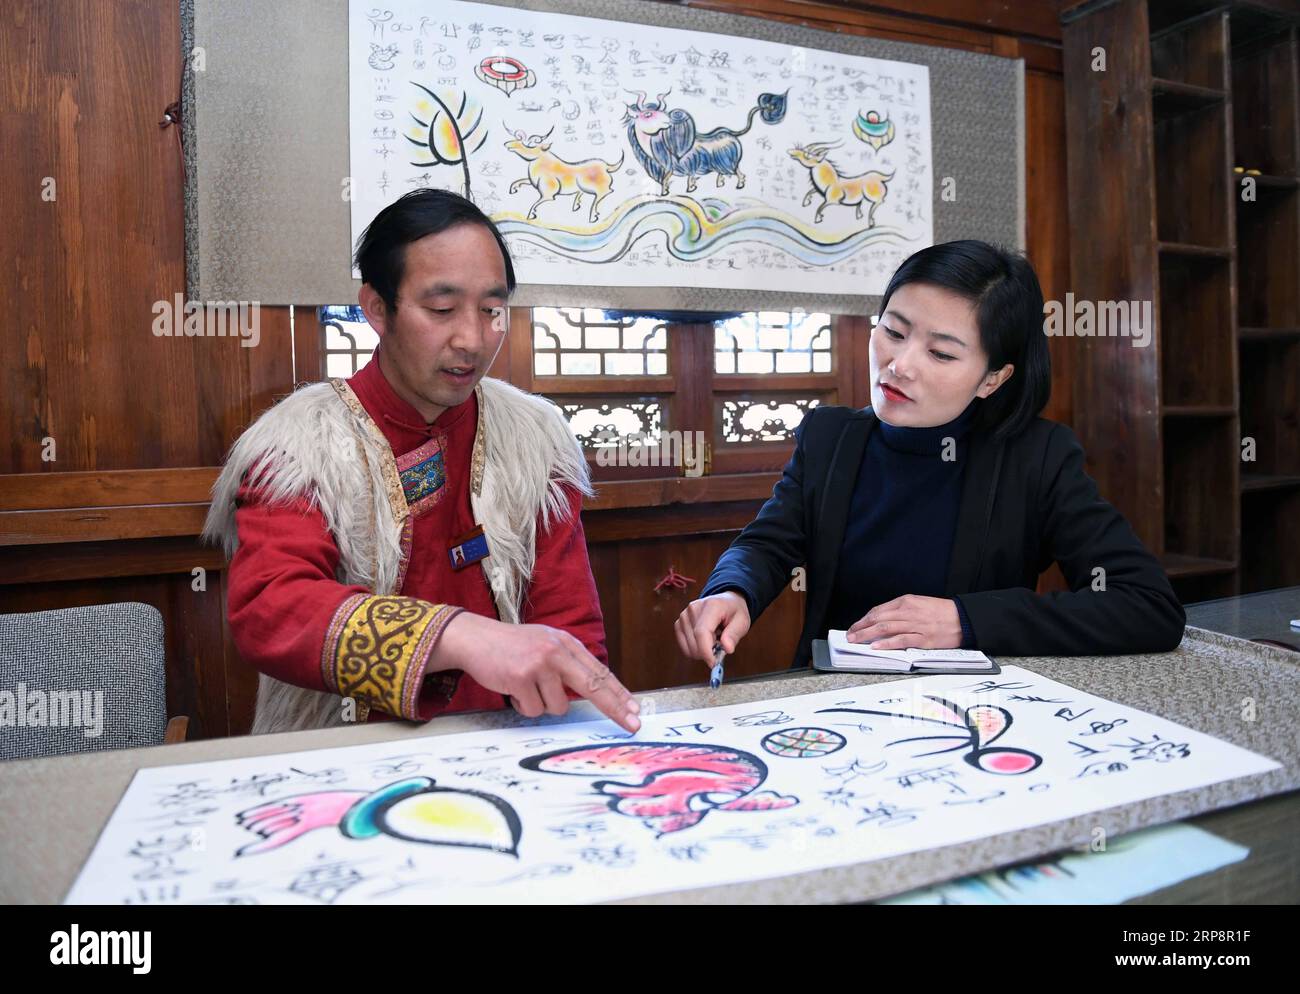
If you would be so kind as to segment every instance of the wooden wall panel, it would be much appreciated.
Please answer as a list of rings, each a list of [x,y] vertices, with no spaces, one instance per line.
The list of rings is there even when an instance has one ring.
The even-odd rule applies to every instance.
[[[834,4],[810,0],[751,0],[742,7],[761,16],[776,10],[791,12],[808,11],[811,16],[826,19],[857,17],[865,22],[886,26],[901,25],[923,37],[931,37],[943,29],[979,30],[1019,37],[1033,37],[1060,42],[1061,29],[1053,4],[1040,0],[1021,2],[1014,0],[835,0]],[[719,5],[698,0],[686,0],[693,6]],[[740,11],[741,3],[724,4]],[[832,6],[839,9],[831,12],[825,10]]]
[[[1061,76],[1029,71],[1026,76],[1026,143],[1029,150],[1026,172],[1027,228],[1027,254],[1039,278],[1045,300],[1064,300],[1069,287],[1070,273],[1068,215],[1066,200],[1067,174],[1066,170],[1064,85]],[[1069,424],[1073,419],[1072,373],[1067,339],[1056,337],[1047,339],[1052,362],[1052,395],[1044,416]]]
[[[704,663],[684,658],[676,645],[673,623],[690,601],[697,597],[715,563],[732,539],[730,533],[698,536],[626,540],[614,546],[596,545],[602,563],[616,554],[619,583],[616,603],[619,623],[610,636],[611,664],[627,686],[636,691],[707,682],[710,670]],[[804,594],[788,590],[762,616],[726,664],[728,678],[785,670],[791,665],[802,624]],[[693,580],[684,590],[666,586],[656,593],[654,587],[671,568]]]
[[[151,0],[88,4],[72,0],[15,0],[0,6],[0,64],[7,66],[9,96],[0,112],[0,179],[3,240],[0,244],[0,293],[8,313],[0,328],[0,346],[7,357],[2,388],[11,401],[0,410],[0,433],[8,442],[0,454],[0,473],[207,465],[218,462],[233,428],[232,413],[246,406],[247,386],[239,341],[226,338],[161,338],[153,335],[154,304],[184,290],[182,166],[176,130],[157,127],[164,107],[180,96],[179,5]],[[56,462],[42,462],[42,443],[47,436],[56,440]],[[41,197],[46,177],[54,180],[54,200]]]
[[[1146,38],[1146,5],[1129,0],[1100,10],[1085,23],[1072,24],[1065,38],[1064,55],[1071,79],[1095,79],[1090,92],[1074,88],[1070,100],[1080,104],[1072,118],[1084,123],[1069,132],[1070,188],[1076,195],[1067,199],[1067,214],[1074,236],[1083,244],[1106,241],[1116,248],[1103,259],[1079,255],[1071,261],[1071,289],[1082,300],[1159,300],[1155,251],[1152,144],[1128,137],[1150,131],[1151,101],[1143,96],[1150,73],[1149,45],[1128,43],[1128,39]],[[1080,339],[1071,347],[1088,349],[1098,358],[1077,362],[1072,371],[1077,402],[1070,422],[1088,446],[1088,468],[1106,499],[1124,510],[1138,537],[1157,555],[1164,552],[1160,507],[1164,499],[1158,410],[1151,407],[1149,384],[1159,382],[1157,348],[1134,349],[1107,339]],[[1090,73],[1092,51],[1099,45],[1111,53],[1105,73]],[[1118,136],[1117,140],[1103,143],[1097,136]],[[1131,415],[1146,408],[1144,417]]]
[[[174,575],[101,578],[26,585],[0,585],[0,613],[20,613],[70,607],[125,602],[143,602],[158,609],[164,620],[168,716],[189,715],[189,739],[229,735],[223,635],[224,599],[218,574],[208,573],[205,592],[193,591],[190,571]]]
[[[227,735],[247,734],[251,728],[259,676],[255,670],[241,659],[236,649],[223,606],[221,613],[221,661],[226,689],[226,699]],[[224,606],[228,596],[227,574],[223,571],[218,578],[220,602]]]

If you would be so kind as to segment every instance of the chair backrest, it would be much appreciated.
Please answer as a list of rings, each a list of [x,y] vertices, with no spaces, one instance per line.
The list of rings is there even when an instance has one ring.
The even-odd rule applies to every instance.
[[[142,603],[120,603],[0,616],[0,759],[15,759],[161,744],[166,728],[165,663],[162,617],[157,609]]]

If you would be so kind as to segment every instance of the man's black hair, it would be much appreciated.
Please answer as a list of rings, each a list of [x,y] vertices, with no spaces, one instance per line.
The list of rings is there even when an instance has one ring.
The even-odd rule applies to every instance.
[[[460,224],[478,224],[490,231],[500,248],[504,262],[508,292],[513,293],[516,287],[515,273],[510,253],[503,237],[492,220],[467,198],[443,189],[425,188],[411,191],[379,212],[362,234],[358,242],[354,262],[363,282],[369,284],[392,311],[397,308],[397,292],[404,274],[406,246],[426,236],[436,234]]]

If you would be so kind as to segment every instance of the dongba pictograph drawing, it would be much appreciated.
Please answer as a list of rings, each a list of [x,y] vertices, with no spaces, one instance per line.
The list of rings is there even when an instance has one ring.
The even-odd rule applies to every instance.
[[[744,704],[647,715],[636,737],[603,720],[518,727],[139,771],[134,778],[67,899],[71,903],[338,903],[599,901],[749,881],[853,864],[968,841],[1276,768],[1272,760],[1154,716],[1007,665],[996,679],[936,675]]]
[[[767,778],[767,765],[751,753],[717,746],[651,743],[563,748],[521,762],[524,769],[575,776],[602,777],[591,789],[608,798],[607,810],[639,819],[660,836],[696,826],[710,810],[758,812],[789,808],[799,803],[798,798],[757,789]]]
[[[932,751],[921,752],[920,756],[936,755],[965,749],[963,759],[972,766],[986,772],[1003,775],[1018,775],[1030,772],[1042,763],[1041,757],[1030,751],[1018,748],[992,747],[992,743],[1004,735],[1011,727],[1013,719],[1010,711],[1002,707],[980,704],[965,708],[941,698],[927,695],[918,704],[916,713],[853,708],[828,709],[826,713],[846,713],[905,719],[942,725],[961,730],[958,734],[944,733],[903,738],[887,745],[894,746],[909,743],[958,742]]]
[[[414,777],[387,784],[374,791],[328,791],[294,796],[261,804],[237,814],[237,824],[259,836],[261,841],[243,846],[235,855],[244,856],[273,850],[314,829],[336,828],[348,839],[366,839],[381,835],[430,845],[471,847],[516,855],[522,825],[515,810],[500,797],[477,791],[440,787],[428,777]]]
[[[380,209],[412,189],[434,185],[467,194],[495,220],[509,242],[521,282],[627,286],[684,286],[836,293],[878,294],[902,258],[933,242],[930,80],[926,65],[797,48],[754,39],[456,0],[395,0],[377,7],[369,0],[351,0],[349,75],[352,234],[355,239]]]

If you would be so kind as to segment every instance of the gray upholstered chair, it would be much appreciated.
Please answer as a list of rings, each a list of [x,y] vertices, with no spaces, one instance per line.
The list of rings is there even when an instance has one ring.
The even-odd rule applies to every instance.
[[[166,714],[163,620],[157,609],[141,603],[119,603],[0,616],[0,759],[7,760],[151,745],[183,740],[187,718],[176,719],[169,725]]]

